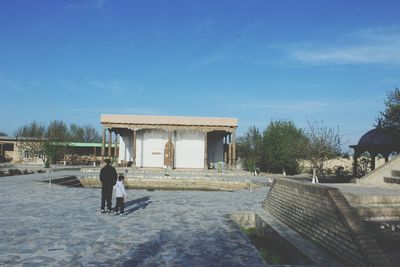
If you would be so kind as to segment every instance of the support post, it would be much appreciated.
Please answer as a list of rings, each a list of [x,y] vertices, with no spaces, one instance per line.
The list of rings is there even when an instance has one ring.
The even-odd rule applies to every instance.
[[[228,164],[229,168],[232,168],[232,145],[231,140],[232,142],[232,138],[231,134],[229,134],[229,138],[228,151]]]
[[[375,170],[376,162],[376,153],[370,153],[371,159],[371,171]]]
[[[105,142],[106,128],[103,127],[102,134],[102,141],[101,154],[102,160],[104,160],[105,152]]]
[[[114,150],[114,157],[117,158],[118,156],[117,151],[118,153],[117,149],[118,139],[118,133],[115,133],[115,137]]]
[[[385,159],[385,163],[389,161],[389,155],[387,154],[385,154],[384,159]]]
[[[169,163],[168,161],[169,167],[173,168],[173,163],[172,146],[172,132],[169,128],[168,137],[168,141],[169,145],[168,145]]]
[[[232,134],[232,159],[233,169],[236,169],[236,135],[235,130]]]
[[[132,142],[131,149],[132,147],[131,155],[133,163],[132,164],[133,167],[136,167],[136,140],[137,132],[138,131],[134,130],[132,132]]]
[[[357,176],[358,158],[358,152],[355,148],[354,150],[355,150],[353,158],[353,178],[356,178]]]
[[[204,169],[207,170],[208,170],[208,137],[207,139],[208,132],[204,132]]]
[[[225,135],[223,139],[223,144],[224,162],[227,166],[228,162],[227,147],[227,136]]]
[[[110,158],[111,160],[112,152],[111,154],[112,144],[112,133],[111,129],[109,129],[109,133],[108,146],[108,158]]]
[[[0,144],[1,148],[0,152],[0,156],[4,156],[3,151],[3,144]]]

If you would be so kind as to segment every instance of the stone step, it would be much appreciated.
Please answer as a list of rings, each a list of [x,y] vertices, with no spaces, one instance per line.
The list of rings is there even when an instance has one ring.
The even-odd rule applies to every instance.
[[[380,219],[400,219],[400,204],[391,205],[377,205],[359,206],[353,207],[357,210],[358,215],[364,219],[375,219],[373,218]]]
[[[178,175],[182,174],[189,175],[200,175],[204,176],[211,175],[221,175],[215,170],[207,170],[209,171],[201,170],[182,170],[176,169],[172,170],[156,169],[140,169],[128,168],[118,167],[116,169],[118,173],[130,174],[134,175],[147,174],[157,174],[162,175],[166,174],[173,175],[177,174]],[[248,172],[242,171],[223,170],[222,174],[225,176],[252,176],[252,174]],[[85,168],[81,168],[81,172],[88,173],[100,173],[100,168],[87,167]]]
[[[391,176],[394,177],[400,177],[400,170],[392,170],[391,172]]]
[[[384,177],[383,179],[385,183],[400,184],[400,177]],[[392,174],[393,176],[393,173]]]
[[[400,194],[398,195],[357,195],[345,194],[346,198],[353,207],[357,206],[376,205],[390,205],[394,204],[396,205],[400,205]]]

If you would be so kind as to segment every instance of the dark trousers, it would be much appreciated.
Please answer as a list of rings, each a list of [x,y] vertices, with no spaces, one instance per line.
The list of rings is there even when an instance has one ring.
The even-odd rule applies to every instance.
[[[124,198],[122,197],[117,197],[116,200],[115,212],[120,212],[122,215],[124,212]]]
[[[101,207],[102,210],[104,210],[105,206],[106,202],[107,204],[107,209],[110,210],[112,209],[112,193],[113,187],[104,187],[103,185],[102,190]]]

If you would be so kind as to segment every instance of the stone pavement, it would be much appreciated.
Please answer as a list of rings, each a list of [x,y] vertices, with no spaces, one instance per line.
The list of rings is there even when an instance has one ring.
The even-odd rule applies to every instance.
[[[47,183],[40,182],[47,174],[33,174],[24,176],[0,177],[0,266],[41,266],[45,265],[62,266],[265,266],[264,262],[252,244],[228,217],[234,212],[244,210],[255,210],[259,208],[266,194],[266,188],[251,191],[243,190],[232,192],[170,191],[127,190],[130,197],[126,205],[126,216],[117,216],[99,213],[100,189],[88,188],[69,188],[54,184],[50,189]],[[51,175],[75,174],[70,172],[56,172]]]

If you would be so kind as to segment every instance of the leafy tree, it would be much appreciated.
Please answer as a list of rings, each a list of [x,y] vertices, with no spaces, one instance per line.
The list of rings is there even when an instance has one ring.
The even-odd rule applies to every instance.
[[[273,172],[280,172],[284,171],[290,174],[298,173],[299,167],[299,161],[302,157],[306,142],[306,138],[302,130],[297,128],[293,122],[288,120],[279,120],[277,121],[272,121],[264,131],[263,138],[263,149],[265,158],[266,170]]]
[[[305,149],[304,157],[311,165],[313,169],[313,176],[314,178],[317,172],[325,178],[324,164],[327,160],[332,159],[338,157],[341,153],[341,142],[338,129],[328,127],[323,125],[323,122],[316,122],[312,123],[308,122],[308,131],[306,132],[307,140],[306,151]]]
[[[262,145],[262,134],[258,128],[252,125],[244,135],[238,138],[237,145],[237,153],[239,158],[243,159],[245,167],[250,171],[254,172],[256,167],[256,166],[260,166],[263,164]]]
[[[375,126],[379,128],[394,129],[400,129],[400,92],[399,88],[397,88],[392,91],[387,92],[387,98],[384,103],[385,103],[386,108],[384,112],[380,112],[380,116],[376,119],[376,123]]]
[[[7,134],[3,132],[0,132],[0,136],[7,136]]]

